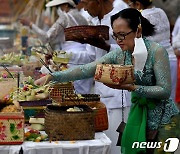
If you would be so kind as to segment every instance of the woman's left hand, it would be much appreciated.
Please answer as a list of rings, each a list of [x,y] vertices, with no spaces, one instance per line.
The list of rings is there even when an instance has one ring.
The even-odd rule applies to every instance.
[[[136,89],[136,85],[132,84],[116,85],[108,84],[104,84],[107,86],[113,89],[122,89],[130,91],[134,91]]]
[[[52,79],[52,76],[48,74],[49,75],[44,76],[39,79],[38,78],[35,82],[34,81],[35,85],[39,85],[42,86],[49,83]]]

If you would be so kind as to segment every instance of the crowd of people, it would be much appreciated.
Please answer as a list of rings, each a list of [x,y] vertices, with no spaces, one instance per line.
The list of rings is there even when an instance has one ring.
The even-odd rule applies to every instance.
[[[126,153],[124,154],[148,153],[163,153],[163,149],[156,149],[152,152],[145,149],[133,149],[131,148],[134,141],[144,142],[148,139],[147,135],[149,130],[159,131],[153,141],[160,141],[164,143],[167,138],[174,137],[180,137],[180,117],[179,110],[176,105],[180,102],[180,78],[180,57],[180,16],[177,20],[172,33],[172,44],[171,41],[171,34],[169,21],[165,12],[160,8],[154,7],[151,0],[130,0],[125,2],[121,0],[83,0],[79,1],[67,0],[52,0],[46,4],[46,7],[56,7],[59,16],[55,23],[46,31],[42,30],[29,20],[25,19],[21,19],[21,23],[30,27],[42,40],[44,44],[57,39],[59,44],[58,49],[66,51],[68,53],[72,53],[73,56],[70,62],[70,68],[65,71],[55,72],[47,75],[37,80],[35,84],[42,85],[51,81],[60,82],[74,81],[75,89],[77,93],[92,93],[99,94],[102,102],[105,104],[108,112],[109,128],[105,133],[112,140],[111,154]],[[127,84],[122,86],[118,85],[116,86],[93,81],[94,76],[97,64],[117,64],[134,65],[135,84]],[[86,38],[84,42],[65,41],[64,32],[64,28],[80,25],[104,25],[109,26],[109,41],[100,38],[97,44],[92,43]],[[118,137],[116,130],[121,122],[122,112],[122,102],[124,103],[125,119],[127,123],[122,135],[121,146],[121,150],[116,144]],[[139,68],[139,64],[142,64]]]

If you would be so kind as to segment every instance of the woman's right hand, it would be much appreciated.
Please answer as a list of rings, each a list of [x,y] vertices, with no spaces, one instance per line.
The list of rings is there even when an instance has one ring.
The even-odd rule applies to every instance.
[[[38,78],[35,82],[36,85],[40,85],[41,86],[47,84],[52,80],[52,76],[48,74],[49,75],[44,76],[39,79]]]

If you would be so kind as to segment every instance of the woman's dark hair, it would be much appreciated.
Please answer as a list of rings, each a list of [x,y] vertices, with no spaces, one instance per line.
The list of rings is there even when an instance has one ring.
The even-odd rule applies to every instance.
[[[128,9],[124,9],[116,14],[112,16],[111,17],[111,26],[113,26],[113,23],[116,19],[121,18],[125,19],[128,23],[129,26],[134,32],[137,31],[138,25],[142,24],[141,25],[142,29],[142,36],[150,36],[154,34],[155,30],[154,25],[153,25],[145,18],[144,18],[138,10],[131,8],[126,8]]]
[[[151,5],[152,4],[152,0],[129,0],[134,3],[137,1],[141,3],[145,8]]]

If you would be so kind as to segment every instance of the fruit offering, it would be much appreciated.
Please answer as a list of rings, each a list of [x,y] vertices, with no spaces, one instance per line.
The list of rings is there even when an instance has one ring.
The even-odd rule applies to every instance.
[[[31,130],[28,131],[24,134],[26,142],[27,141],[31,141],[36,142],[47,141],[48,140],[48,136],[44,134],[41,134],[40,131],[31,129]]]

